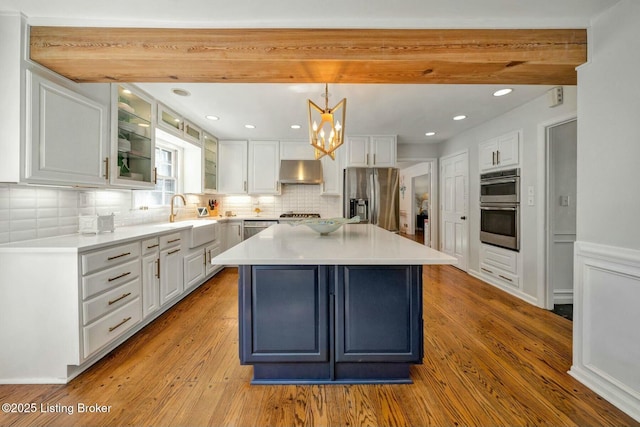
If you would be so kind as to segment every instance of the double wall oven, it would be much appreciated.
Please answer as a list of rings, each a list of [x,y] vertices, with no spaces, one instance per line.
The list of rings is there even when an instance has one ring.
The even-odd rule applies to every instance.
[[[481,242],[517,251],[520,249],[520,169],[509,169],[481,174],[480,185],[480,238]]]

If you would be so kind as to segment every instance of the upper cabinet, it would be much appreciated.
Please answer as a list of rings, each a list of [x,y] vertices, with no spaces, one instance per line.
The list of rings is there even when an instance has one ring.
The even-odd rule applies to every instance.
[[[26,93],[26,126],[24,179],[26,182],[88,186],[104,186],[108,185],[109,165],[109,119],[108,102],[102,103],[81,94],[74,83],[63,79],[49,78],[35,70],[27,70]],[[94,89],[104,88],[108,92],[107,86],[95,86]]]
[[[519,163],[519,151],[520,131],[514,131],[509,133],[483,142],[479,144],[479,156],[480,170],[483,171],[510,166],[517,166]]]
[[[155,184],[155,146],[153,114],[153,100],[139,91],[130,86],[118,84],[112,84],[112,117],[111,184],[135,188],[153,188]]]
[[[280,156],[280,145],[279,141],[249,141],[248,175],[249,179],[248,192],[251,194],[280,194],[279,178]]]
[[[210,134],[203,132],[203,187],[205,193],[216,193],[218,189],[218,172],[217,168],[218,162],[218,140]]]
[[[396,167],[397,146],[396,137],[391,135],[389,136],[351,136],[347,138],[347,152],[346,167]]]
[[[218,192],[225,194],[245,194],[248,192],[247,183],[247,170],[248,172],[247,160],[248,144],[246,140],[238,140],[234,141],[219,141],[218,144],[218,172]]]
[[[180,138],[193,143],[201,144],[203,132],[200,128],[191,123],[183,117],[162,104],[158,102],[157,107],[157,123],[159,127],[167,131]]]
[[[342,192],[343,167],[342,166],[345,152],[342,147],[336,150],[335,160],[328,156],[324,156],[320,159],[322,163],[323,175],[323,182],[321,185],[321,190],[320,194],[326,196],[340,196]]]

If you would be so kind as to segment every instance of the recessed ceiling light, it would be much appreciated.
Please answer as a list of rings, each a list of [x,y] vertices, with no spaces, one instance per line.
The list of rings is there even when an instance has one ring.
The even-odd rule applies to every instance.
[[[300,125],[294,124],[295,125],[291,125],[291,129],[300,129],[301,127]]]
[[[245,127],[245,128],[250,129],[255,129],[255,125],[250,124],[246,124]]]
[[[204,116],[209,120],[215,121],[219,120],[219,116],[209,115]]]
[[[172,91],[173,93],[179,96],[190,96],[190,92],[189,92],[186,90],[179,88],[176,88],[172,89]]]
[[[453,120],[457,121],[466,119],[467,116],[465,115],[458,115],[454,117],[453,116]]]
[[[514,90],[510,88],[505,88],[503,89],[498,90],[492,94],[494,95],[492,96],[498,97],[506,95],[512,92]]]
[[[427,133],[426,131],[425,136],[432,136],[436,135],[436,132],[432,131],[428,132]]]

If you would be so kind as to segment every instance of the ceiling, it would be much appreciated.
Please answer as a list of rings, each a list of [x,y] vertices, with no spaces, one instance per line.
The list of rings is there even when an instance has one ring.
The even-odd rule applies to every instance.
[[[302,2],[298,0],[259,1],[245,0],[228,1],[206,0],[112,0],[108,2],[88,2],[84,0],[0,0],[0,11],[20,11],[27,16],[31,25],[105,26],[111,27],[258,28],[587,28],[591,18],[615,4],[617,0],[407,0],[390,2],[386,0],[326,0],[321,3]],[[421,143],[440,142],[544,94],[551,86],[515,86],[512,94],[498,98],[491,95],[501,85],[434,85],[330,84],[330,106],[347,97],[347,117],[345,129],[348,134],[398,134],[400,143]],[[308,136],[306,126],[306,101],[308,97],[322,106],[323,84],[175,83],[144,83],[139,86],[220,138],[283,139],[304,139]],[[192,93],[187,97],[179,97],[170,91],[177,86]],[[452,116],[464,113],[469,118],[454,122]],[[203,118],[208,114],[219,116],[220,120],[213,122]],[[427,131],[436,131],[435,137],[425,137]],[[291,130],[291,124],[300,124],[302,129]],[[256,129],[245,129],[244,124],[254,124]]]

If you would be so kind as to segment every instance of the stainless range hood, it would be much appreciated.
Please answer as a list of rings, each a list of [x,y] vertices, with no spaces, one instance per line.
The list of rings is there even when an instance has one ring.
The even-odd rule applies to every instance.
[[[320,160],[281,160],[280,169],[280,182],[283,184],[321,184],[323,181],[322,165]]]

